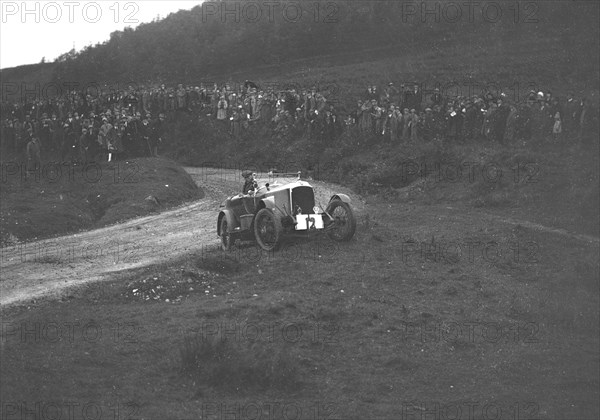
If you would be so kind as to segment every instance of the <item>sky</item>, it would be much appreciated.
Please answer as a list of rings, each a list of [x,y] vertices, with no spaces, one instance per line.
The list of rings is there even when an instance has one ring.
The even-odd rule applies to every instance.
[[[78,51],[89,45],[94,45],[108,40],[112,32],[123,29],[128,26],[135,28],[141,23],[150,22],[158,16],[162,18],[181,9],[190,10],[203,0],[171,1],[131,1],[101,0],[94,1],[80,0],[31,1],[10,1],[0,0],[0,69],[27,64],[39,63],[44,56],[47,63],[74,48]]]

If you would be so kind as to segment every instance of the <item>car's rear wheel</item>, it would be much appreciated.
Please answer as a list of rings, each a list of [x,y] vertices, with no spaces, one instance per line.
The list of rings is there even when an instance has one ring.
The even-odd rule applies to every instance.
[[[337,199],[330,202],[326,211],[332,218],[327,228],[328,237],[336,241],[349,241],[353,236],[356,229],[356,221],[351,208],[347,203]]]
[[[228,231],[228,226],[227,219],[224,215],[223,217],[220,224],[220,230],[221,246],[224,251],[228,251],[231,249],[233,242],[231,235]]]
[[[263,250],[268,251],[276,250],[280,245],[282,233],[282,227],[281,223],[272,210],[265,208],[259,211],[256,216],[254,222],[254,232],[256,241]]]

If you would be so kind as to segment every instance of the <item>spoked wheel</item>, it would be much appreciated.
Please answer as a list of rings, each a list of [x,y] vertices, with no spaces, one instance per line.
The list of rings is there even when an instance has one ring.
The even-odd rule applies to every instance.
[[[228,227],[227,218],[224,216],[221,221],[220,226],[221,247],[224,251],[228,251],[231,249],[233,242],[231,235],[228,231]]]
[[[272,210],[265,208],[259,211],[256,216],[254,222],[254,232],[256,241],[263,250],[268,251],[276,250],[280,245],[282,233],[282,227],[281,223]]]
[[[332,218],[327,230],[328,236],[335,241],[349,241],[353,236],[356,229],[356,222],[351,207],[346,203],[340,200],[333,200],[328,206],[326,211]]]

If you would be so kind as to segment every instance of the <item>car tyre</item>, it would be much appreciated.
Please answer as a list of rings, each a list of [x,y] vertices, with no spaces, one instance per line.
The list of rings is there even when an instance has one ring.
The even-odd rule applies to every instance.
[[[328,228],[327,234],[332,240],[339,241],[349,241],[354,235],[356,228],[356,221],[351,207],[346,203],[337,199],[330,202],[326,210],[326,211],[333,219],[329,222],[334,225]]]
[[[280,246],[282,234],[282,227],[280,219],[277,217],[271,209],[263,208],[256,215],[254,221],[254,232],[256,241],[261,248],[266,251],[271,251],[275,250]]]
[[[223,217],[220,224],[220,229],[221,247],[224,251],[228,251],[231,250],[233,244],[233,240],[231,235],[228,231],[228,226],[227,219],[224,215]]]

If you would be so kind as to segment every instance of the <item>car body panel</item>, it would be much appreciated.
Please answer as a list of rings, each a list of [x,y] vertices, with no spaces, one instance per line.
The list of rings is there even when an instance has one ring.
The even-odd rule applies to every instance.
[[[221,227],[221,221],[224,216],[227,221],[228,229],[229,233],[235,231],[235,228],[240,226],[238,220],[235,216],[233,211],[229,209],[225,209],[220,211],[217,223],[217,228],[218,236],[222,236],[220,231]]]
[[[351,203],[351,199],[345,194],[339,193],[334,195],[330,198],[330,202],[336,199],[337,199],[346,203]]]

